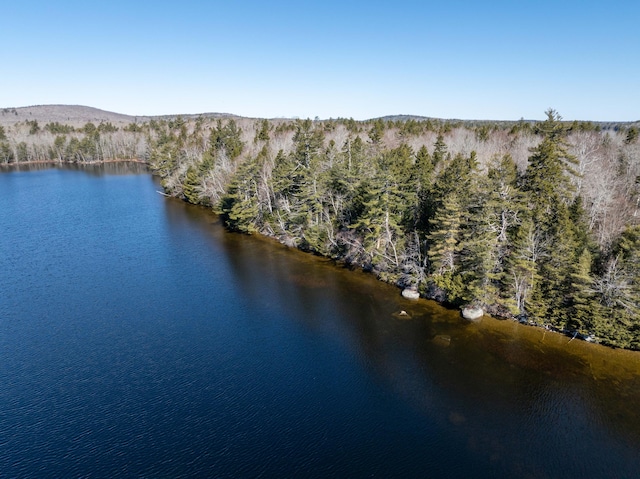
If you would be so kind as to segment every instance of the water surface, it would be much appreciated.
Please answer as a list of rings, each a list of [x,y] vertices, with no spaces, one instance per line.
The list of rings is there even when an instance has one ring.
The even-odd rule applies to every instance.
[[[636,477],[640,464],[640,356],[636,353],[609,349],[509,322],[487,319],[473,325],[432,302],[403,300],[398,290],[375,279],[260,238],[227,233],[209,211],[158,195],[159,185],[148,173],[121,164],[89,169],[34,169],[0,173],[0,477]]]

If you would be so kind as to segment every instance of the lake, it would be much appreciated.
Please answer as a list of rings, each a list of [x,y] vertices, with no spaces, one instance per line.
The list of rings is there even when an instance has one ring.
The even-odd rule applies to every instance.
[[[403,300],[398,289],[324,259],[292,250],[264,238],[228,233],[210,211],[162,196],[158,182],[139,165],[115,164],[81,168],[26,167],[0,170],[0,477],[364,477],[585,478],[636,477],[640,468],[640,353],[606,348],[512,322],[487,318],[475,325],[432,302]]]

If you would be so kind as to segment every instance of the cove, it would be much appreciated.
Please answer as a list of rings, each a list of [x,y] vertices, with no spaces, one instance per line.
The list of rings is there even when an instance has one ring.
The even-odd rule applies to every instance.
[[[213,213],[158,194],[159,184],[139,165],[115,164],[82,168],[31,167],[0,172],[0,477],[635,477],[640,466],[640,354],[610,349],[507,321],[487,320],[474,325],[432,302],[403,300],[397,289],[366,275],[261,238],[227,233]]]

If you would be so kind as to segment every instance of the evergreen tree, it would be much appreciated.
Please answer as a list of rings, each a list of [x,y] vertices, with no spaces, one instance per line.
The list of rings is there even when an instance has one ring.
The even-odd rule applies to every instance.
[[[631,127],[627,132],[626,139],[625,137],[624,143],[628,145],[629,144],[636,142],[637,139],[639,135],[638,129],[635,127]]]
[[[417,186],[417,190],[419,193],[429,191],[434,181],[434,162],[426,147],[423,144],[416,154],[415,169],[415,173]]]
[[[376,163],[377,168],[374,176],[370,179],[361,183],[361,192],[358,201],[361,205],[358,209],[360,213],[352,227],[363,236],[363,252],[368,256],[371,267],[379,271],[389,269],[399,271],[404,247],[404,230],[402,226],[407,216],[410,192],[406,187],[412,150],[405,145],[395,150],[381,154]]]
[[[186,175],[182,184],[182,188],[184,197],[188,202],[195,204],[200,204],[200,194],[201,178],[198,172],[197,166],[191,165],[187,170]]]
[[[495,303],[512,311],[517,310],[508,292],[512,281],[508,272],[508,262],[513,246],[515,236],[520,224],[520,218],[525,217],[526,205],[517,186],[518,175],[516,166],[511,156],[506,155],[501,158],[494,158],[489,165],[486,177],[482,178],[478,186],[478,206],[471,212],[472,222],[476,223],[477,237],[481,248],[484,242],[485,250],[478,253],[480,261],[477,266],[479,273],[474,280],[469,282],[469,287],[475,289],[474,297],[488,304]]]
[[[242,152],[244,148],[244,143],[241,139],[241,130],[233,119],[231,119],[224,125],[222,125],[222,120],[217,120],[216,128],[212,130],[210,142],[214,150],[219,153],[223,152],[229,156],[232,160],[238,157]]]
[[[591,330],[603,343],[620,347],[640,349],[640,226],[634,226],[626,229],[613,247],[601,275],[595,278],[594,289],[602,307],[602,313],[592,325]]]
[[[0,162],[5,163],[12,163],[15,158],[14,151],[7,142],[0,141]]]
[[[34,135],[38,133],[40,131],[40,127],[37,120],[27,120],[26,123],[29,127],[29,133],[30,135]]]
[[[572,266],[576,260],[577,248],[574,232],[574,226],[570,219],[569,210],[565,205],[559,203],[556,207],[550,220],[551,226],[544,231],[545,247],[542,255],[537,262],[538,274],[543,280],[536,289],[529,305],[529,311],[538,321],[547,322],[556,327],[562,328],[567,322],[567,301],[568,289],[571,283]]]
[[[356,192],[358,188],[365,159],[365,146],[359,135],[353,139],[349,137],[345,142],[336,162],[331,167],[328,172],[327,185],[329,198],[328,201],[336,219],[340,225],[350,225],[357,214],[355,200]]]
[[[415,165],[412,171],[411,183],[415,186],[415,201],[413,210],[414,226],[417,230],[424,233],[428,230],[429,214],[431,210],[431,205],[432,191],[434,179],[434,164],[431,156],[428,152],[427,148],[423,145],[416,154]]]
[[[434,150],[432,160],[434,167],[436,167],[448,159],[447,146],[444,140],[444,136],[440,132],[437,137],[436,141],[434,145]]]
[[[580,254],[577,262],[572,264],[570,277],[571,281],[569,291],[567,309],[567,319],[565,328],[571,331],[575,331],[585,336],[590,334],[593,330],[592,326],[600,321],[599,312],[599,308],[595,298],[593,287],[594,280],[591,274],[592,262],[592,255],[585,247]]]
[[[369,131],[368,134],[372,144],[378,146],[381,142],[384,134],[385,128],[385,122],[380,118],[375,120],[374,119],[372,126]]]
[[[260,126],[256,133],[255,137],[254,142],[261,141],[267,142],[271,139],[269,133],[270,129],[270,125],[268,120],[265,119],[260,122]]]
[[[321,153],[324,142],[324,136],[322,130],[315,128],[313,122],[308,119],[303,121],[298,121],[296,125],[296,130],[293,138],[294,144],[294,152],[295,160],[305,168],[315,167],[320,153]]]
[[[58,135],[54,141],[53,156],[57,157],[59,161],[63,161],[64,157],[64,153],[66,141],[66,136],[62,135]]]
[[[324,211],[323,202],[324,184],[323,173],[321,169],[324,136],[321,130],[315,127],[311,120],[297,121],[294,137],[294,147],[290,154],[286,155],[282,152],[278,153],[272,175],[272,183],[278,209],[277,214],[279,227],[283,234],[287,235],[295,244],[305,249],[321,252],[324,248],[324,230],[322,226]]]
[[[506,305],[513,314],[527,316],[527,311],[531,309],[531,299],[538,291],[540,279],[536,266],[544,248],[544,239],[539,231],[533,223],[530,217],[524,216],[514,233],[510,254],[506,259],[506,275],[509,281],[505,301]]]
[[[256,157],[245,162],[239,167],[228,186],[226,194],[222,196],[220,203],[221,215],[226,225],[232,230],[250,234],[259,231],[261,224],[260,206],[258,199],[258,185],[260,169],[268,154],[265,147]]]
[[[535,127],[537,132],[542,135],[542,141],[537,147],[533,148],[523,180],[523,189],[527,192],[533,219],[544,247],[536,263],[538,277],[546,278],[532,291],[527,309],[529,313],[539,321],[550,322],[553,326],[561,327],[569,321],[566,315],[567,293],[571,283],[571,270],[570,266],[581,249],[578,236],[579,229],[573,221],[569,206],[572,202],[574,188],[569,176],[575,173],[571,167],[577,161],[568,152],[565,140],[566,129],[561,122],[561,117],[553,110],[548,110],[546,120]],[[574,213],[579,214],[577,208]]]
[[[460,155],[456,155],[437,178],[426,202],[428,210],[423,212],[427,225],[426,236],[431,277],[436,285],[447,292],[449,301],[462,296],[462,288],[459,282],[459,256],[461,249],[462,232],[467,218],[467,206],[468,192],[464,190],[469,184],[471,171],[475,165],[475,159],[470,160]]]
[[[531,194],[531,200],[533,207],[535,220],[548,225],[549,213],[559,203],[569,204],[572,199],[575,188],[570,179],[569,175],[576,175],[571,166],[576,164],[576,158],[568,153],[568,146],[564,138],[567,131],[561,122],[561,118],[555,111],[550,109],[547,113],[547,119],[537,126],[537,130],[543,137],[541,143],[531,150],[532,154],[529,158],[529,163],[523,179],[523,189]]]
[[[452,274],[457,269],[457,259],[460,249],[459,242],[460,242],[462,226],[464,219],[463,207],[460,203],[460,198],[454,195],[449,195],[444,197],[434,217],[430,221],[430,232],[427,238],[429,246],[429,258],[432,272],[435,277],[443,276],[447,273]]]

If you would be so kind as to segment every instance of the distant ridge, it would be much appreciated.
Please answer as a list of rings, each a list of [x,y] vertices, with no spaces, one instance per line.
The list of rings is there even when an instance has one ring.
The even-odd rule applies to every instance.
[[[51,122],[74,125],[83,125],[90,121],[97,124],[109,122],[116,125],[145,122],[154,119],[169,119],[181,116],[187,119],[200,117],[215,118],[239,118],[239,116],[223,113],[183,114],[152,116],[136,116],[107,111],[92,107],[79,105],[36,105],[24,107],[10,107],[0,108],[0,125],[9,125],[21,122],[35,120],[43,124]]]
[[[172,119],[179,116],[188,119],[194,119],[199,117],[210,118],[232,118],[236,119],[249,118],[227,113],[217,113],[213,112],[193,114],[150,115],[138,116],[123,114],[80,105],[36,105],[32,106],[0,108],[0,125],[12,125],[19,122],[35,120],[43,124],[54,122],[76,126],[81,126],[90,121],[97,124],[109,122],[116,125],[147,122],[153,119],[164,120]],[[536,120],[474,120],[448,119],[406,114],[380,116],[371,120],[381,119],[385,121],[440,121],[459,122],[471,127],[487,124],[509,125],[523,121],[527,123],[536,123]],[[640,126],[640,122],[592,121],[593,125],[598,125],[604,129],[616,129],[621,127]],[[270,118],[274,121],[293,121],[295,118]]]
[[[138,117],[106,111],[91,107],[76,105],[36,105],[32,106],[0,109],[0,124],[10,124],[32,120],[36,120],[42,123],[55,122],[66,124],[84,124],[88,122],[100,123],[103,122],[110,122],[114,124],[128,124],[136,121],[147,121],[141,117]]]
[[[384,121],[405,122],[410,120],[419,122],[434,121],[444,121],[463,124],[468,127],[472,127],[486,125],[495,125],[506,126],[524,122],[533,125],[541,120],[529,120],[525,119],[515,120],[493,120],[471,119],[448,119],[406,114],[399,114],[397,115],[388,115],[372,119],[373,120],[380,119]],[[581,120],[583,121],[598,126],[604,130],[613,129],[624,127],[640,126],[640,121],[599,121]],[[563,120],[564,123],[572,123],[572,120]]]

